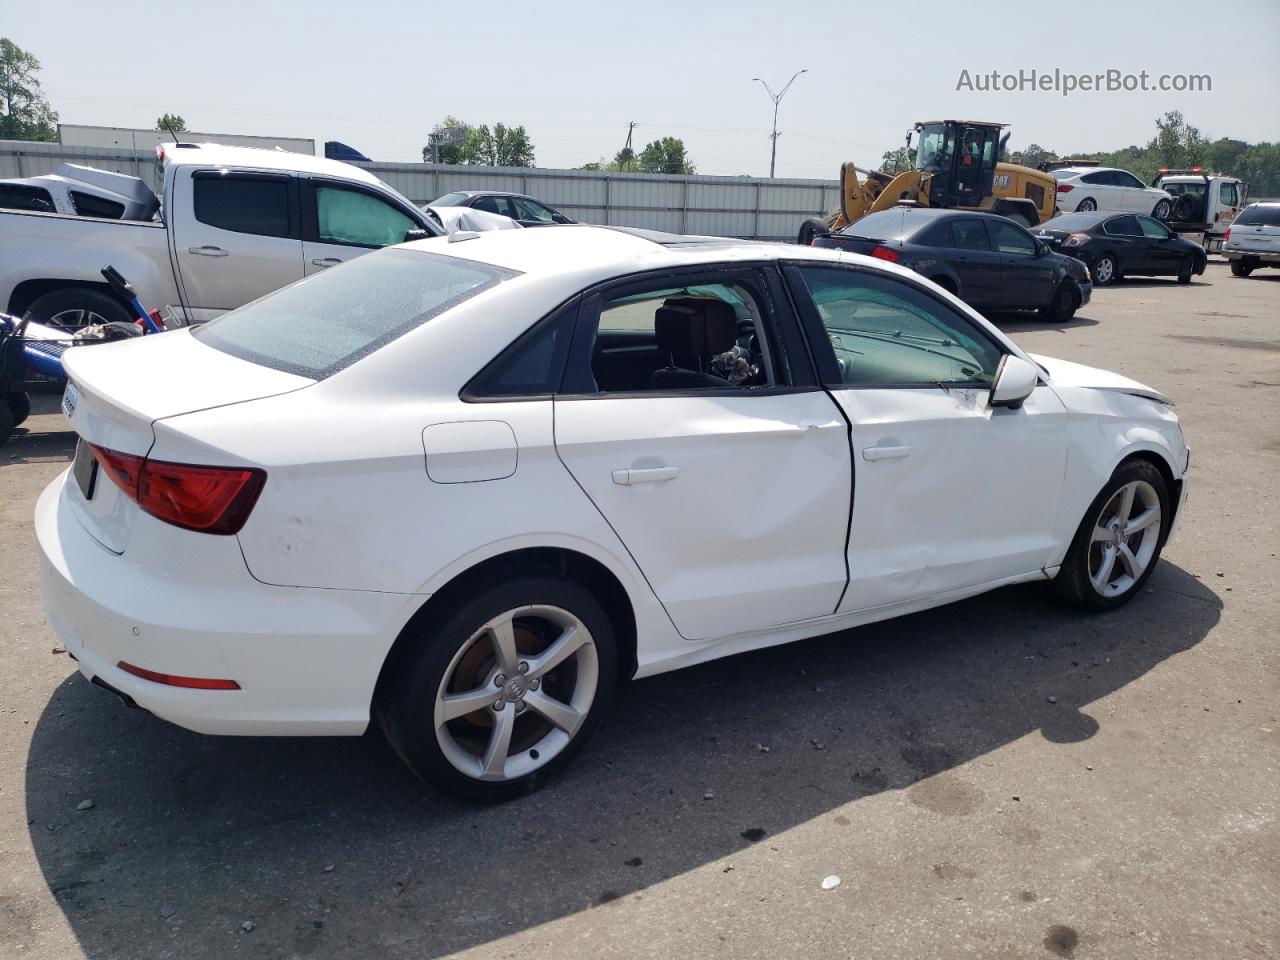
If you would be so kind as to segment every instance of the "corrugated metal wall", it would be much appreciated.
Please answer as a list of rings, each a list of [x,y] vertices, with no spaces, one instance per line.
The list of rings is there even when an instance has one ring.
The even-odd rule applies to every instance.
[[[527,193],[584,222],[645,228],[681,233],[794,241],[802,220],[834,207],[838,200],[838,181],[600,173],[592,171],[448,166],[418,163],[360,163],[415,203],[424,204],[452,190],[487,189]],[[0,178],[27,177],[53,172],[60,163],[67,161],[139,176],[157,190],[161,187],[159,168],[149,152],[67,147],[57,144],[0,141]]]

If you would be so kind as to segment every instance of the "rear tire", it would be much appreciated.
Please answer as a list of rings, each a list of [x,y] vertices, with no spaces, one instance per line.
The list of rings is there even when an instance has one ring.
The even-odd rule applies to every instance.
[[[1096,201],[1091,198],[1085,198],[1079,202],[1074,212],[1092,212],[1098,210]]]
[[[1249,277],[1253,271],[1253,266],[1241,260],[1233,260],[1230,264],[1230,269],[1234,277]]]
[[[815,217],[804,220],[800,228],[797,241],[799,245],[810,245],[817,237],[830,235],[830,230],[825,220]]]
[[[7,404],[0,404],[0,446],[3,446],[10,438],[13,430],[16,426],[13,415]]]
[[[527,793],[555,775],[580,749],[606,713],[617,679],[617,655],[613,627],[607,615],[586,586],[553,571],[525,573],[479,585],[409,628],[418,634],[391,665],[377,696],[377,719],[392,747],[417,775],[440,791],[471,800],[502,801]],[[563,642],[570,652],[544,669],[538,661]],[[474,703],[474,710],[457,712]]]
[[[7,407],[12,417],[14,427],[22,425],[30,415],[31,409],[30,395],[24,391],[10,392],[6,397]]]
[[[1080,298],[1074,282],[1070,280],[1063,280],[1056,289],[1050,302],[1039,311],[1042,320],[1053,323],[1068,323],[1074,315],[1078,306]]]
[[[117,322],[132,323],[136,320],[131,310],[101,291],[88,288],[67,287],[44,294],[30,304],[24,314],[24,319],[62,328],[69,331],[74,331],[91,324]]]
[[[1163,474],[1147,460],[1129,460],[1120,465],[1088,508],[1052,586],[1059,596],[1073,605],[1094,611],[1108,611],[1122,606],[1141,590],[1158,562],[1172,513],[1171,495]]]

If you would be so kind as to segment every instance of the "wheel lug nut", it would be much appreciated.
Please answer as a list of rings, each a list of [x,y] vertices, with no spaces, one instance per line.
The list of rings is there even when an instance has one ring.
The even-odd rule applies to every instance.
[[[529,666],[527,662],[520,662],[517,669],[520,674],[525,674],[529,671]]]
[[[505,675],[501,674],[497,674],[494,678],[494,684],[498,687],[502,687],[506,683],[506,679]]]
[[[518,713],[522,713],[526,708],[526,704],[522,701],[517,701],[515,707],[515,708]]]
[[[533,690],[537,690],[540,685],[539,679],[535,678],[529,681],[529,689]]]
[[[501,712],[504,707],[505,701],[500,699],[494,703],[492,709],[497,712]]]

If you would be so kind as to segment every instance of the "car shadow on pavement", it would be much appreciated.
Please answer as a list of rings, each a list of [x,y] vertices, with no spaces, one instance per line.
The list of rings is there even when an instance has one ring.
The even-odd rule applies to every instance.
[[[381,739],[204,738],[132,709],[73,674],[55,690],[34,731],[26,771],[27,829],[45,880],[88,957],[359,956],[434,958],[623,898],[643,897],[654,883],[716,861],[865,796],[904,789],[910,802],[964,824],[964,815],[1005,799],[987,794],[981,767],[955,769],[1036,731],[1054,745],[1087,740],[1100,728],[1089,706],[1199,643],[1220,618],[1220,598],[1189,573],[1163,562],[1142,595],[1118,612],[1095,618],[1061,606],[1039,584],[1010,588],[929,612],[699,666],[624,686],[610,720],[565,776],[534,795],[499,806],[473,806],[434,795],[409,775]]]
[[[1098,321],[1077,314],[1067,321],[1062,323],[1045,320],[1033,313],[1023,312],[1015,312],[997,313],[983,314],[992,323],[1004,333],[1031,332],[1046,330],[1065,332],[1098,325]]]
[[[23,425],[15,428],[7,443],[0,447],[0,464],[69,461],[74,454],[76,434],[60,413],[60,394],[44,390],[31,394],[32,418]],[[57,414],[53,430],[44,418],[45,414]]]

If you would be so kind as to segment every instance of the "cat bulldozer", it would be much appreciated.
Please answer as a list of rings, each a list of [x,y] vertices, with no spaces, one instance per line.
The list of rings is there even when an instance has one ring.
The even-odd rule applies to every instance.
[[[981,210],[1003,215],[1028,228],[1041,224],[1056,214],[1056,180],[1050,175],[1025,166],[999,161],[1009,134],[1000,135],[1006,124],[985,122],[948,120],[917,123],[905,139],[909,151],[914,134],[918,136],[915,168],[899,173],[859,170],[852,162],[843,163],[840,180],[840,207],[821,217],[808,218],[801,226],[798,242],[807,245],[817,236],[838,231],[864,216],[900,205]]]

